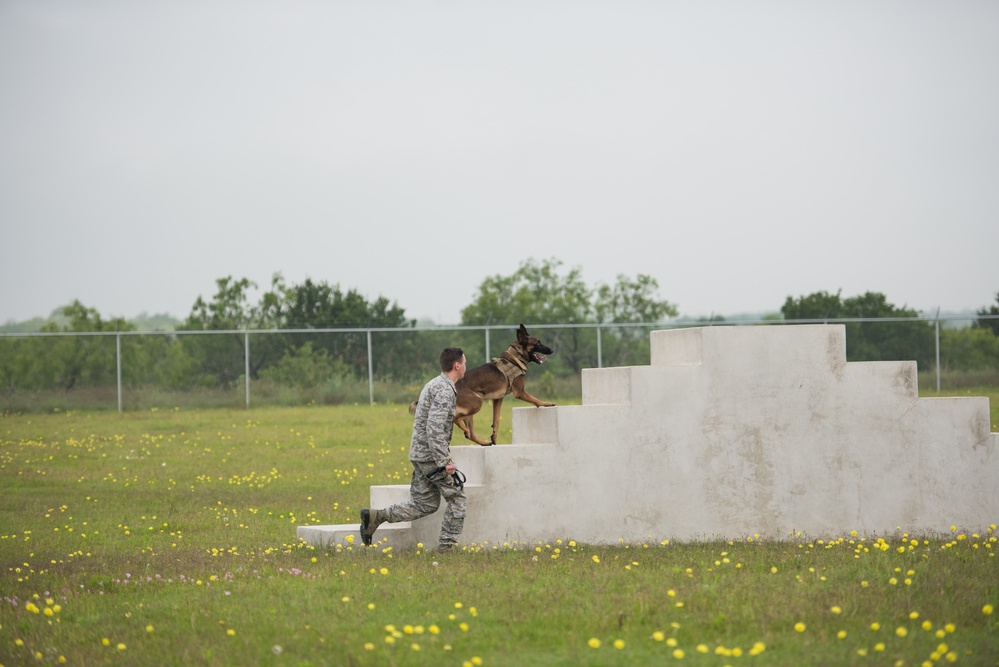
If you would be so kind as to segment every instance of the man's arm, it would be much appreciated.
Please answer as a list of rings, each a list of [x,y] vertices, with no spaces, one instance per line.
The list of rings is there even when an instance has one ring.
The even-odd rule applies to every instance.
[[[435,394],[430,405],[427,423],[427,441],[436,466],[447,466],[450,462],[450,451],[449,447],[453,426],[453,394],[448,396],[449,390],[445,389]]]

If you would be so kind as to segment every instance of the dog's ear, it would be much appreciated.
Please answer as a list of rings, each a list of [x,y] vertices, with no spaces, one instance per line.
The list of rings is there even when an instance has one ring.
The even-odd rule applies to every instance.
[[[518,333],[517,332],[518,338],[529,336],[525,326],[521,323],[519,326]]]

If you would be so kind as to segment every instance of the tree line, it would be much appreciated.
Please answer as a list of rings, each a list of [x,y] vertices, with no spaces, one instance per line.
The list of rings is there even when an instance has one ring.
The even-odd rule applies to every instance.
[[[170,335],[109,337],[0,337],[0,393],[27,390],[68,390],[116,383],[116,361],[120,352],[122,382],[129,386],[154,385],[182,391],[195,387],[231,387],[245,378],[287,386],[332,386],[367,377],[370,363],[368,329],[413,329],[412,334],[380,336],[377,342],[377,373],[385,381],[420,382],[433,368],[435,356],[426,350],[458,344],[471,350],[483,346],[479,333],[418,330],[403,308],[382,296],[370,301],[355,289],[310,279],[290,285],[277,273],[266,290],[255,299],[250,295],[258,286],[246,278],[221,277],[211,298],[198,297],[187,316]],[[496,275],[484,279],[472,301],[461,312],[461,326],[533,323],[552,325],[600,324],[604,366],[648,363],[648,327],[627,326],[637,323],[661,323],[678,315],[677,306],[659,296],[659,283],[649,275],[618,275],[615,283],[587,286],[578,267],[563,273],[561,261],[528,259],[511,276]],[[851,297],[823,291],[786,299],[776,319],[820,321],[848,318],[863,321],[847,322],[847,358],[852,361],[915,359],[922,370],[934,367],[937,343],[933,323],[919,319],[919,312],[890,303],[884,294],[873,292]],[[940,331],[941,365],[957,372],[999,371],[999,306],[982,307],[972,327]],[[595,365],[595,328],[552,327],[544,341],[559,351],[545,369],[568,377]],[[62,309],[64,323],[48,322],[42,333],[89,332],[135,332],[134,325],[122,318],[103,319],[97,311],[76,301]],[[253,336],[250,355],[245,354],[250,331],[277,330],[281,333]],[[312,335],[308,330],[345,329],[333,335]],[[712,325],[726,324],[723,318],[713,318]],[[211,335],[184,335],[194,332],[215,333]]]

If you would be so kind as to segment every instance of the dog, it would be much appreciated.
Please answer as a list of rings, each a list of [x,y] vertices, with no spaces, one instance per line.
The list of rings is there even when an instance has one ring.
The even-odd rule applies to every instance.
[[[545,345],[536,337],[529,334],[524,325],[520,324],[517,334],[517,340],[502,355],[483,365],[468,370],[463,378],[456,383],[456,410],[454,421],[467,439],[481,446],[495,445],[499,426],[501,406],[506,395],[512,392],[515,398],[532,404],[538,407],[550,407],[556,404],[536,398],[525,390],[528,363],[542,364],[554,351]],[[480,440],[473,431],[473,419],[488,399],[493,401],[492,433],[489,441]],[[410,404],[410,412],[415,414],[416,402]]]

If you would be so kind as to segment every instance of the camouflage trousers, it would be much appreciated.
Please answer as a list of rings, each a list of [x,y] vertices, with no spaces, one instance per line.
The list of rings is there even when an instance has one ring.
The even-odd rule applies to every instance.
[[[387,507],[388,522],[392,523],[415,520],[433,514],[439,507],[442,496],[447,503],[441,529],[439,541],[441,545],[455,545],[462,530],[466,511],[467,500],[464,491],[455,485],[453,477],[444,471],[432,474],[437,466],[432,463],[414,462],[414,468],[410,490],[411,500]]]

